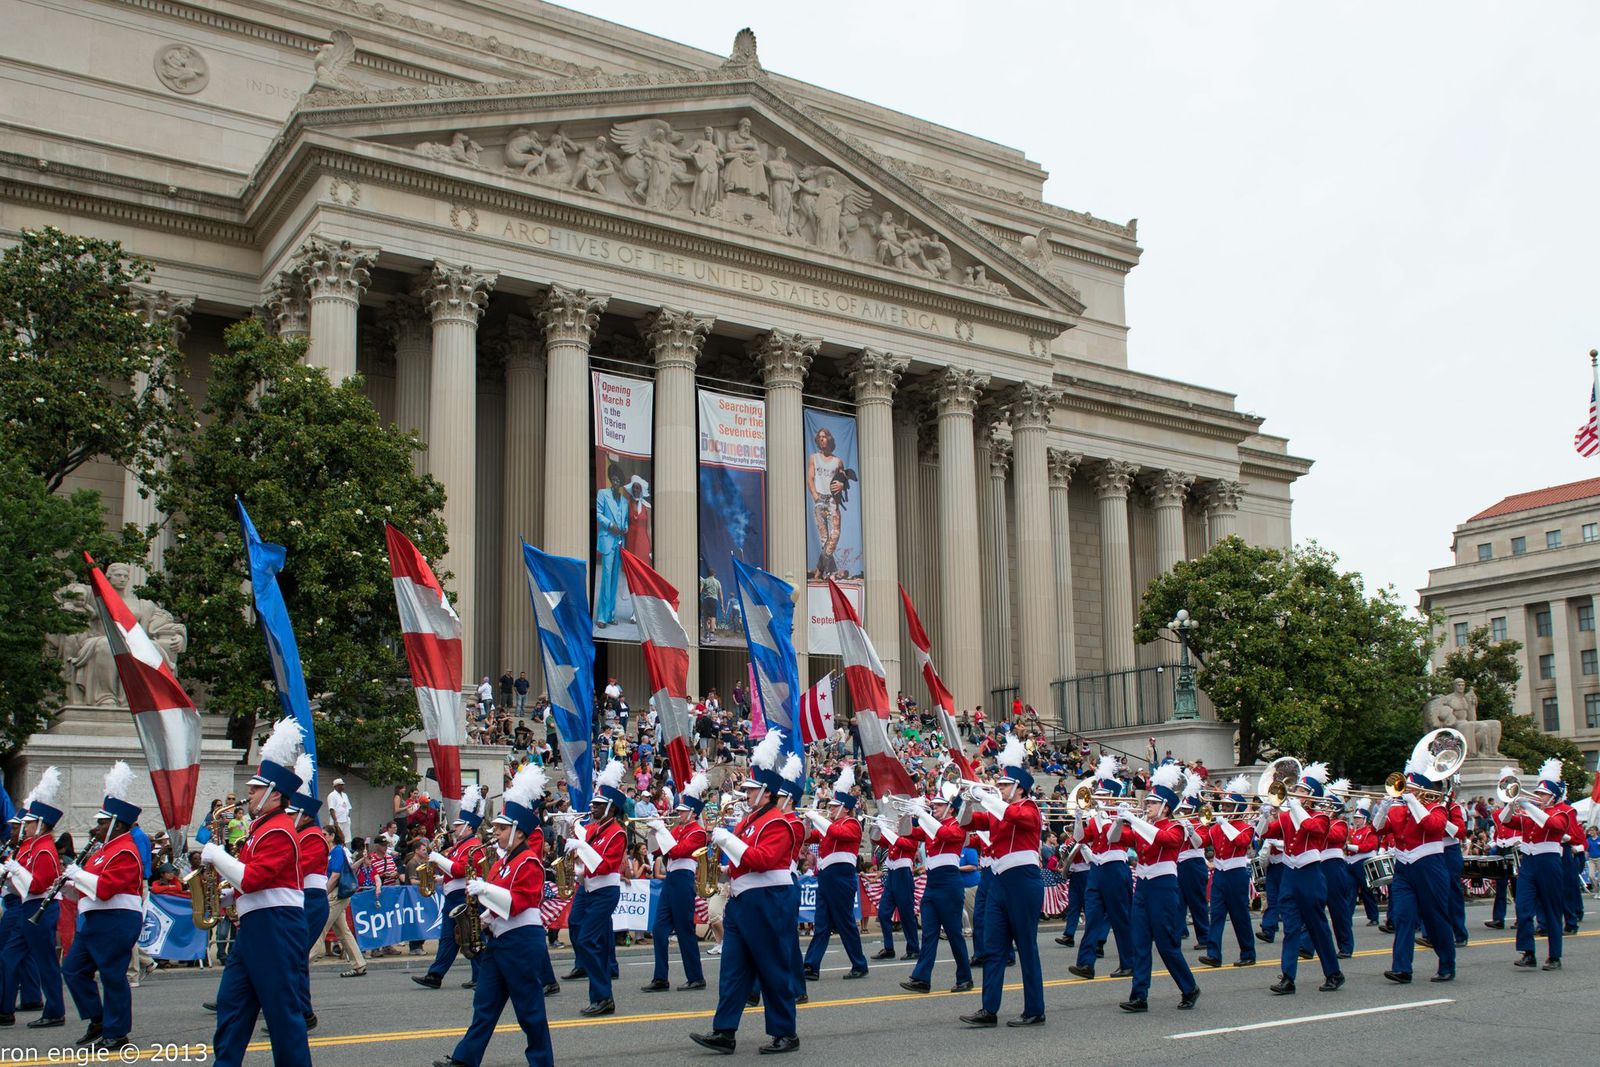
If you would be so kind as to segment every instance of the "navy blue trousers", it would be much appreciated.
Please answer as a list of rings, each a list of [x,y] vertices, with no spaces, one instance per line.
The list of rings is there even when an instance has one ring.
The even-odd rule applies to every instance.
[[[450,916],[454,909],[468,902],[465,887],[445,894],[441,912],[441,924],[435,958],[428,968],[428,974],[442,979],[448,973],[459,953],[459,945],[456,938],[455,925]],[[476,958],[470,962],[472,980],[476,981],[479,975],[480,965]]]
[[[1347,870],[1353,886],[1353,893],[1362,906],[1367,920],[1371,923],[1380,922],[1377,893],[1369,886],[1366,874],[1365,861],[1354,863],[1347,863]]]
[[[1354,889],[1348,867],[1343,858],[1322,861],[1321,865],[1326,887],[1327,910],[1335,947],[1339,953],[1354,952],[1353,918],[1354,912]]]
[[[1282,973],[1293,981],[1297,975],[1299,945],[1307,937],[1321,963],[1325,978],[1340,972],[1326,911],[1327,895],[1325,879],[1320,863],[1311,863],[1304,867],[1295,868],[1286,865],[1281,885],[1282,899],[1279,907],[1285,935],[1281,957]]]
[[[1182,994],[1187,994],[1196,988],[1194,977],[1183,953],[1179,933],[1183,928],[1185,908],[1177,876],[1168,875],[1152,878],[1141,878],[1134,888],[1130,919],[1130,956],[1128,963],[1133,972],[1130,993],[1130,1000],[1145,1000],[1149,992],[1152,968],[1152,944]]]
[[[1447,911],[1447,877],[1443,855],[1429,855],[1410,863],[1396,863],[1394,880],[1390,883],[1390,917],[1395,929],[1391,968],[1398,973],[1410,974],[1413,968],[1415,937],[1419,924],[1429,939],[1438,958],[1440,974],[1454,974],[1456,952]]]
[[[1555,853],[1523,855],[1516,886],[1516,947],[1519,952],[1532,952],[1536,951],[1535,920],[1545,934],[1548,944],[1548,959],[1562,959],[1564,913],[1561,892],[1563,857]]]
[[[971,967],[962,927],[964,888],[960,871],[954,866],[937,868],[928,872],[921,907],[921,929],[923,936],[920,955],[910,977],[915,981],[930,981],[938,953],[941,930],[948,941],[955,963],[957,984],[972,981]]]
[[[1093,865],[1089,873],[1084,937],[1079,946],[1076,965],[1094,969],[1099,949],[1105,944],[1109,930],[1116,943],[1119,970],[1127,966],[1132,886],[1131,872],[1126,862],[1112,862]]]
[[[1463,847],[1446,844],[1443,855],[1447,879],[1446,912],[1453,939],[1457,941],[1466,941],[1469,935],[1466,924],[1466,905],[1465,888],[1462,878],[1464,870]]]
[[[60,903],[52,902],[37,924],[27,921],[39,911],[42,900],[23,902],[8,898],[4,914],[0,914],[0,1014],[14,1014],[18,1002],[31,1004],[43,1001],[43,1019],[64,1018],[64,1003],[61,976],[57,955],[57,924]]]
[[[822,868],[817,875],[817,893],[813,934],[803,962],[805,969],[819,970],[833,933],[837,932],[852,969],[866,972],[868,966],[854,912],[859,884],[854,864],[839,863]],[[974,925],[976,939],[977,917],[975,912]]]
[[[80,1018],[85,1021],[101,1021],[103,1034],[109,1039],[125,1038],[131,1031],[131,991],[126,974],[143,924],[142,912],[119,909],[104,909],[81,914],[80,925],[62,967],[62,977]],[[284,974],[293,975],[292,967],[285,966],[278,980],[282,984]]]
[[[900,923],[907,945],[907,951],[913,955],[920,953],[920,945],[915,902],[913,873],[910,867],[885,871],[882,877],[882,891],[878,905],[878,914],[885,949],[892,951],[894,947],[893,923],[890,917],[891,912],[895,913]]]
[[[1249,910],[1249,890],[1251,870],[1246,866],[1216,871],[1213,876],[1210,898],[1210,924],[1206,944],[1208,957],[1221,960],[1221,944],[1226,925],[1231,921],[1239,947],[1239,959],[1253,962],[1256,957],[1254,933]]]
[[[1068,898],[1066,910],[1064,914],[1064,936],[1075,936],[1085,912],[1085,902],[1090,874],[1090,869],[1069,871],[1067,878],[1068,884]]]
[[[570,910],[568,922],[576,966],[584,970],[588,978],[590,1004],[613,998],[611,965],[615,949],[613,914],[620,896],[620,886],[610,886],[594,890],[579,888]]]
[[[217,991],[216,1002],[218,1006],[214,1050],[218,1067],[239,1067],[260,1016],[264,1018],[270,1034],[274,1067],[308,1067],[312,1064],[297,980],[297,956],[304,959],[306,938],[304,910],[292,907],[267,907],[241,915],[234,945]]]
[[[1044,893],[1042,874],[1038,867],[1025,864],[996,875],[985,903],[985,957],[983,968],[982,1008],[998,1015],[1005,981],[1007,955],[1014,948],[1023,983],[1023,1016],[1033,1017],[1045,1015],[1042,974],[1037,938]],[[959,925],[959,907],[955,919]]]
[[[1264,893],[1266,901],[1262,915],[1261,932],[1269,938],[1276,936],[1281,916],[1281,903],[1283,872],[1286,865],[1280,862],[1267,862]]]
[[[1196,941],[1204,942],[1209,925],[1208,885],[1210,873],[1206,859],[1202,856],[1179,862],[1177,879],[1181,906],[1178,910],[1177,926],[1180,945],[1186,939],[1188,932],[1186,924],[1192,926]]]
[[[979,882],[975,892],[973,909],[971,946],[972,956],[981,962],[987,955],[987,943],[984,920],[988,895],[992,889],[993,877],[992,867],[981,866]]]
[[[305,890],[305,905],[303,911],[306,930],[303,939],[303,950],[300,955],[298,983],[302,1013],[309,1018],[314,1012],[310,991],[309,966],[309,955],[316,942],[320,937],[327,920],[330,908],[328,897],[325,889],[311,888]]]
[[[1584,908],[1581,876],[1586,863],[1586,856],[1584,849],[1566,849],[1563,854],[1564,865],[1563,878],[1563,911],[1567,926],[1577,926],[1584,917]]]
[[[719,976],[718,1003],[712,1026],[717,1031],[736,1032],[753,986],[759,978],[767,1035],[775,1037],[796,1035],[795,978],[790,975],[791,960],[784,946],[789,932],[797,927],[797,914],[789,907],[795,899],[787,885],[749,889],[730,899],[724,915],[724,937]]]
[[[517,928],[500,935],[489,935],[486,930],[483,951],[477,956],[472,1021],[451,1055],[453,1059],[473,1067],[479,1067],[508,999],[527,1040],[525,1055],[528,1067],[552,1067],[555,1063],[539,972],[552,973],[544,927],[535,925]]]
[[[703,982],[704,978],[695,928],[695,871],[681,870],[668,873],[662,884],[656,920],[651,932],[654,951],[654,980],[667,980],[668,974],[669,939],[675,935],[678,942],[686,980]]]

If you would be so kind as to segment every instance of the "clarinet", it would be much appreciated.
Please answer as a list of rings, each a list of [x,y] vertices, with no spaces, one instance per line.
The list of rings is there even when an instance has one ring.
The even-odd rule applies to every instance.
[[[29,924],[38,925],[40,919],[44,912],[57,898],[65,888],[69,880],[67,874],[63,871],[42,897],[38,908],[29,918]],[[104,846],[102,841],[95,841],[88,846],[81,855],[73,861],[80,866],[87,861]]]

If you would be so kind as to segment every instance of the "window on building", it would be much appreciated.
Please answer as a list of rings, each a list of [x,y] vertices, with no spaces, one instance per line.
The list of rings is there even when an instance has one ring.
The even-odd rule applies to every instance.
[[[1511,539],[1511,551],[1513,555],[1521,555],[1526,553],[1526,537],[1519,536]]]
[[[1495,641],[1503,641],[1507,639],[1507,621],[1505,617],[1493,617],[1490,621],[1491,638]]]
[[[1592,774],[1600,769],[1600,750],[1591,750],[1584,753],[1584,759],[1585,771]]]
[[[1558,697],[1544,697],[1541,704],[1542,710],[1544,731],[1552,734],[1559,733],[1560,727],[1559,704]]]
[[[1477,545],[1477,557],[1479,561],[1487,561],[1493,559],[1493,553],[1492,544],[1487,543]]]
[[[1584,696],[1586,729],[1600,729],[1600,694],[1591,693]]]
[[[1554,679],[1555,675],[1555,657],[1552,653],[1539,656],[1538,665],[1539,677],[1542,679]]]
[[[1584,523],[1581,528],[1582,539],[1585,543],[1600,540],[1600,523]]]
[[[1540,637],[1551,637],[1553,632],[1551,612],[1548,608],[1535,612],[1536,635]]]
[[[1545,535],[1546,548],[1551,549],[1560,547],[1562,543],[1561,531],[1557,529],[1547,531]]]
[[[1593,675],[1600,674],[1600,653],[1593,649],[1585,649],[1580,652],[1581,674],[1586,675]]]
[[[1454,642],[1456,647],[1464,647],[1467,643],[1468,639],[1469,625],[1467,622],[1458,622],[1454,624]]]
[[[1579,632],[1593,632],[1595,627],[1594,609],[1592,604],[1580,604],[1577,609],[1577,624]]]

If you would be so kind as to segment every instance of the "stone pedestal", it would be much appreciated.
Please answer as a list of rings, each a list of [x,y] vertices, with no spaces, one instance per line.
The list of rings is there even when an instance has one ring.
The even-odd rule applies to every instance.
[[[1483,797],[1493,799],[1501,770],[1507,766],[1516,767],[1517,762],[1509,757],[1501,756],[1467,758],[1463,764],[1459,773],[1461,781],[1459,796],[1463,798]],[[1532,777],[1524,775],[1525,781]]]
[[[1186,761],[1200,760],[1212,771],[1233,766],[1236,760],[1235,747],[1237,729],[1236,724],[1204,720],[1193,720],[1088,732],[1083,735],[1093,743],[1106,745],[1109,752],[1124,754],[1130,764],[1138,764],[1145,760],[1151,736],[1156,739],[1158,759],[1170,750],[1176,758]]]

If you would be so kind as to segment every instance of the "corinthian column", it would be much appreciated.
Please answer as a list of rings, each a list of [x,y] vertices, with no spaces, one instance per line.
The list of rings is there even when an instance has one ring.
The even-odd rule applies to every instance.
[[[593,447],[589,433],[590,392],[588,359],[590,343],[608,298],[590,296],[586,291],[554,286],[535,304],[539,321],[544,330],[547,365],[543,551],[588,561],[590,557],[589,538],[591,504],[588,475]]]
[[[397,427],[418,437],[426,444],[428,440],[429,392],[431,385],[432,339],[431,318],[420,297],[415,292],[397,295],[385,310],[382,323],[391,340],[396,368],[395,398]],[[418,451],[412,454],[414,472],[420,476],[428,471],[428,452]]]
[[[477,325],[498,274],[436,261],[422,293],[432,321],[431,403],[429,413],[430,471],[446,490],[444,514],[450,546],[441,568],[453,573],[454,602],[463,624],[462,661],[464,672],[475,671],[475,605],[462,606],[463,597],[475,597],[477,572],[475,547],[477,430]]]
[[[980,541],[987,544],[982,568],[987,574],[986,601],[983,615],[987,639],[984,645],[988,669],[985,681],[986,695],[994,698],[995,691],[1012,688],[1015,683],[1010,571],[1010,530],[1007,483],[1012,463],[1012,441],[992,436],[988,443],[986,470],[980,469],[980,476],[986,473],[989,484],[988,505],[979,519],[987,518],[989,526],[986,536],[980,530]],[[1003,698],[997,698],[992,710],[997,722],[1006,709]]]
[[[1096,466],[1092,475],[1099,503],[1101,546],[1102,596],[1105,668],[1107,672],[1127,671],[1135,667],[1133,632],[1133,597],[1129,534],[1128,497],[1137,466],[1117,460],[1106,460]]]
[[[326,368],[335,386],[357,370],[357,315],[361,297],[370,280],[370,269],[376,262],[379,249],[355,244],[348,240],[311,236],[298,252],[298,272],[310,305],[310,344],[306,360],[310,366]]]
[[[933,405],[931,400],[920,406],[924,422],[919,433],[917,466],[921,506],[924,518],[918,539],[917,572],[918,584],[911,589],[924,627],[937,648],[942,647],[942,591],[940,581],[940,531],[934,528],[940,517],[940,480],[939,445],[937,423]],[[941,666],[941,677],[948,683],[948,677]]]
[[[1244,486],[1242,482],[1225,480],[1211,483],[1206,492],[1204,502],[1208,523],[1209,544],[1213,546],[1222,540],[1237,533],[1238,510],[1243,496]]]
[[[1057,625],[1056,588],[1046,439],[1053,411],[1061,396],[1060,390],[1023,383],[1010,396],[1013,432],[1014,471],[1013,480],[1016,510],[1018,619],[1022,700],[1047,715],[1051,709],[1052,685],[1059,657],[1059,644],[1054,632]]]
[[[1070,516],[1070,487],[1073,474],[1082,459],[1081,454],[1059,449],[1048,449],[1050,511],[1056,596],[1057,672],[1060,677],[1071,678],[1076,674],[1072,562]],[[1066,709],[1057,707],[1058,716],[1064,716]]]
[[[900,609],[897,590],[898,564],[896,489],[896,441],[893,414],[894,390],[907,363],[885,352],[871,348],[862,350],[850,371],[856,401],[860,448],[865,588],[865,621],[885,669],[889,694],[894,694],[904,687],[901,680]]]
[[[698,695],[698,605],[697,416],[695,381],[697,361],[714,322],[713,318],[664,307],[648,315],[639,325],[656,366],[653,540],[656,570],[679,591],[680,618],[689,641],[689,693]],[[733,575],[721,575],[724,588],[732,589]]]
[[[896,531],[897,580],[910,594],[925,625],[930,625],[929,606],[921,587],[921,576],[929,565],[922,546],[930,519],[922,504],[918,436],[920,419],[914,399],[902,388],[892,413],[896,488]],[[910,650],[909,635],[903,617],[899,624],[900,647]],[[915,679],[902,680],[901,689],[918,684]]]
[[[949,665],[945,676],[960,710],[983,702],[982,640],[979,625],[981,610],[978,573],[972,562],[980,557],[977,517],[972,506],[977,491],[972,416],[980,392],[988,384],[988,375],[949,366],[936,380],[939,457],[939,528],[941,659]]]
[[[1160,573],[1167,573],[1186,558],[1186,541],[1184,523],[1184,502],[1190,487],[1194,481],[1194,476],[1173,470],[1159,470],[1146,473],[1143,486],[1154,513],[1155,522],[1157,563]]]
[[[286,340],[306,337],[309,332],[309,313],[304,289],[297,273],[287,271],[281,273],[269,283],[263,294],[263,309],[273,332],[280,338]]]
[[[540,534],[546,411],[543,334],[527,319],[512,316],[506,321],[503,496],[504,518],[500,572],[501,607],[500,630],[501,663],[515,672],[527,671],[531,680],[538,678],[538,647],[531,614],[521,550],[521,539],[539,540]]]
[[[132,470],[124,469],[122,509],[124,524],[133,523],[142,533],[152,527],[159,527],[148,548],[147,557],[148,568],[132,563],[134,585],[145,581],[149,572],[160,571],[164,564],[164,553],[170,543],[170,533],[165,526],[165,517],[158,507],[153,493]],[[167,291],[136,287],[131,290],[132,302],[148,326],[166,325],[171,327],[174,347],[180,345],[187,331],[194,303],[193,296],[175,296]],[[136,371],[131,384],[134,395],[143,394],[149,387],[148,375]]]

